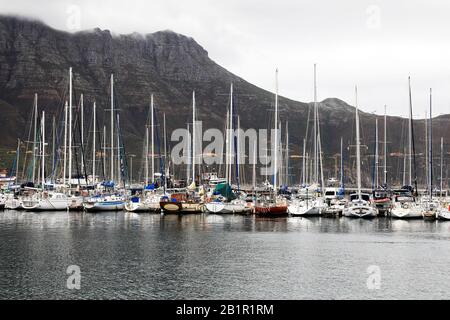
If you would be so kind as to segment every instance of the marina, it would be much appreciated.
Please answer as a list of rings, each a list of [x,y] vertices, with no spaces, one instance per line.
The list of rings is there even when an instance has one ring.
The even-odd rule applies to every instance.
[[[1,4],[0,23],[0,300],[11,300],[14,312],[32,308],[17,308],[17,300],[139,300],[145,314],[183,317],[272,316],[278,319],[307,314],[306,300],[360,300],[381,315],[386,309],[367,300],[440,300],[450,298],[450,108],[449,47],[446,42],[450,3],[440,0],[427,3],[345,1],[340,3],[323,0],[309,3],[289,0],[257,2],[231,0],[224,4],[205,1],[108,1],[70,1],[34,3],[18,0]],[[127,317],[134,308],[115,303],[101,310]],[[327,309],[334,314],[341,313],[334,305],[312,301],[314,315]],[[343,304],[343,315],[351,312],[353,305]],[[67,306],[84,314],[86,308]],[[415,312],[418,306],[397,309]]]

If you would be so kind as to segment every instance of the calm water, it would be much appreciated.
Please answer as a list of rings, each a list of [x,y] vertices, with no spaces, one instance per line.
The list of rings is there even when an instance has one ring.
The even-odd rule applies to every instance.
[[[284,218],[268,219],[228,215],[224,216],[203,214],[186,216],[119,213],[37,213],[6,211],[0,213],[0,298],[5,299],[187,299],[294,299],[407,298],[450,298],[450,222],[401,221],[382,218],[373,220]],[[81,290],[69,290],[66,286],[68,265],[78,265],[81,270]],[[368,277],[367,268],[371,265],[379,266],[381,273],[381,289],[369,290],[366,283]]]

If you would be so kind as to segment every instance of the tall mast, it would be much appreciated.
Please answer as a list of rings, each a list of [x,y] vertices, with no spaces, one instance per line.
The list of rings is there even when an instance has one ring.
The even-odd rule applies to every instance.
[[[68,108],[68,104],[66,100],[64,110],[64,153],[63,158],[64,156],[63,165],[63,184],[65,187],[66,183],[66,177],[67,157],[67,126]]]
[[[343,158],[343,139],[341,136],[340,145],[340,180],[341,188],[345,187],[344,186],[344,175]]]
[[[167,150],[166,131],[166,120],[165,113],[163,113],[163,126],[164,144],[164,186],[164,191],[167,190],[167,177],[170,169],[167,162]]]
[[[71,186],[72,172],[72,105],[73,107],[72,100],[72,69],[70,66],[69,73],[69,124],[69,135],[68,140],[69,138],[68,145],[69,150],[68,159],[68,171],[69,187]]]
[[[443,181],[443,137],[441,137],[440,152],[440,195],[442,198]]]
[[[432,198],[432,189],[433,177],[433,173],[432,168],[433,162],[432,155],[433,157],[432,142],[432,90],[430,87],[430,99],[429,101],[430,105],[429,124],[429,157],[428,155],[429,161],[429,186],[430,198]]]
[[[286,142],[285,161],[285,183],[288,187],[289,183],[289,140],[288,125],[288,121],[286,121]]]
[[[190,135],[190,124],[188,123],[187,125],[188,139],[186,139],[187,145],[187,152],[186,171],[186,183],[188,184],[190,177],[191,172],[190,172],[191,156],[191,145],[192,141]]]
[[[195,122],[195,91],[193,91],[192,100],[193,113],[192,116],[193,121],[192,128],[192,180],[194,184],[195,182],[195,149],[196,151],[195,141],[196,135],[195,137],[196,132],[195,127],[196,127]]]
[[[42,158],[41,163],[42,167],[42,171],[41,175],[42,179],[42,190],[46,189],[45,188],[45,111],[42,111],[42,117],[41,122],[42,130],[41,128],[42,134],[42,140],[41,144],[42,148],[41,153],[42,151]]]
[[[256,159],[257,148],[256,141],[254,141],[253,150],[253,156],[254,154],[253,161],[253,171],[252,175],[253,189],[254,197],[256,197],[256,165],[257,157]]]
[[[408,77],[409,95],[409,103],[410,107],[409,114],[409,137],[408,141],[409,149],[409,186],[412,186],[412,101],[411,88],[410,77]]]
[[[81,144],[82,148],[80,149],[84,151],[84,103],[83,94],[81,94],[80,99],[81,117]],[[84,154],[81,158],[81,171],[83,175],[84,173]],[[86,182],[87,184],[87,181]]]
[[[146,141],[145,154],[145,171],[144,169],[145,177],[145,185],[147,185],[149,181],[149,165],[148,161],[149,147],[149,130],[148,123],[145,127],[145,137]]]
[[[317,151],[318,153],[317,146],[317,98],[316,69],[316,64],[314,64],[314,126],[314,131],[313,135],[314,143],[314,157],[313,155],[314,161],[314,182],[318,184],[318,156]]]
[[[120,132],[119,127],[120,129],[120,124],[119,119],[120,121],[120,117],[119,113],[116,114],[117,122],[117,134],[116,132],[117,138],[117,182],[118,180],[117,185],[120,185],[122,176],[121,173],[121,163],[120,158],[121,160],[120,147]]]
[[[429,145],[428,138],[428,113],[429,112],[425,111],[425,120],[424,118],[425,126],[425,161],[427,167],[428,165],[428,143]],[[426,174],[426,183],[428,186],[429,182],[429,175],[428,168],[425,170]]]
[[[229,142],[228,146],[229,150],[228,155],[228,160],[227,166],[229,166],[228,171],[229,177],[228,182],[231,186],[232,180],[232,161],[234,154],[234,150],[233,145],[234,147],[234,141],[233,136],[234,138],[233,129],[233,83],[231,83],[230,86],[230,107],[229,124],[229,128],[228,126],[229,132]]]
[[[56,124],[55,117],[53,114],[52,121],[52,181],[54,178],[55,165],[56,151]]]
[[[360,135],[359,122],[358,107],[357,92],[357,88],[355,85],[355,109],[356,115],[355,113],[356,125],[356,146],[357,166],[357,187],[358,197],[360,201],[361,199],[361,180],[360,153]]]
[[[384,185],[387,185],[387,123],[386,106],[385,104],[384,113],[384,165],[383,172],[384,176],[383,177],[383,181]]]
[[[375,166],[374,170],[375,170],[374,184],[374,188],[376,188],[378,187],[379,179],[378,174],[379,160],[378,151],[379,153],[378,146],[378,118],[376,118],[376,122],[375,139]]]
[[[106,125],[104,125],[103,128],[103,175],[104,175],[103,179],[106,179],[106,159],[105,161],[106,155]]]
[[[274,139],[275,139],[274,144],[274,173],[273,184],[275,193],[276,193],[277,187],[277,177],[278,165],[277,161],[278,147],[278,131],[277,133],[278,127],[278,69],[276,69],[275,80],[275,117],[274,124],[275,128]]]
[[[113,93],[114,87],[114,78],[113,74],[111,74],[110,79],[110,90],[111,98],[110,96],[111,104],[111,110],[110,108],[111,116],[111,141],[111,150],[110,173],[111,181],[114,181],[114,91]]]
[[[92,163],[93,161],[92,168],[92,181],[93,185],[95,185],[96,157],[96,102],[94,102],[93,107],[93,138],[92,157]]]
[[[303,149],[302,166],[302,185],[305,185],[306,183],[306,138],[304,138],[303,141]]]
[[[33,148],[33,163],[32,170],[33,168],[32,176],[32,180],[33,184],[35,182],[36,160],[37,136],[37,118],[38,120],[37,113],[38,108],[37,105],[38,97],[37,93],[35,93],[34,100],[34,129]]]
[[[155,174],[154,165],[154,105],[153,94],[151,94],[151,175],[151,181],[153,182]]]
[[[406,184],[406,156],[407,150],[406,152],[406,147],[404,147],[403,168],[403,178],[402,183],[404,187]]]
[[[230,144],[229,137],[229,110],[227,110],[226,120],[225,131],[226,138],[225,153],[225,178],[228,184],[230,184],[229,175],[228,157],[229,155],[229,142]]]

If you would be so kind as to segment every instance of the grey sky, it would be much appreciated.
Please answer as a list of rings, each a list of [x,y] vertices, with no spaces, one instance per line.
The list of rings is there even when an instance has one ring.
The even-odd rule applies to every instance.
[[[422,118],[428,105],[428,88],[433,87],[434,115],[450,112],[450,18],[450,2],[444,0],[408,1],[361,0],[341,1],[323,0],[307,1],[281,0],[275,1],[239,0],[217,1],[195,0],[186,1],[164,0],[138,1],[109,0],[51,1],[0,0],[0,12],[19,14],[38,18],[55,28],[71,31],[99,27],[117,33],[148,33],[168,29],[193,37],[208,51],[211,58],[232,72],[265,89],[274,90],[274,68],[279,67],[280,94],[301,101],[311,101],[313,97],[313,64],[318,63],[318,98],[337,97],[354,104],[354,84],[358,85],[359,103],[365,111],[383,113],[384,104],[388,104],[388,114],[407,115],[408,101],[407,78],[410,74],[412,79],[415,116]],[[79,9],[79,25],[75,18]]]

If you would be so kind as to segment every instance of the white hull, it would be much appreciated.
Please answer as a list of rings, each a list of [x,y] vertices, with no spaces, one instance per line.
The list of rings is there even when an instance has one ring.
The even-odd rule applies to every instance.
[[[160,207],[159,200],[157,203],[147,202],[146,201],[142,202],[136,202],[128,201],[124,206],[126,211],[133,212],[156,212],[160,211]]]
[[[443,220],[450,220],[450,212],[449,207],[445,208],[446,207],[443,207],[438,210],[438,219]]]
[[[33,211],[58,211],[67,210],[68,206],[68,202],[67,199],[36,199],[38,200],[32,199],[34,200],[24,200],[22,203],[22,208],[26,210]]]
[[[106,196],[106,197],[91,198],[83,203],[84,210],[92,212],[103,211],[116,211],[123,210],[125,206],[125,202],[121,198],[115,197]]]
[[[207,212],[219,214],[225,214],[242,213],[246,213],[251,211],[251,208],[242,203],[232,203],[214,202],[210,202],[205,205]]]
[[[354,218],[374,218],[376,217],[378,213],[377,209],[370,205],[370,204],[363,201],[360,202],[358,201],[351,203],[348,207],[344,208],[343,213],[344,216]]]
[[[302,201],[299,201],[291,203],[288,207],[288,213],[292,215],[293,216],[321,216],[322,214],[328,207],[324,201],[320,200],[306,200]]]
[[[392,218],[401,219],[418,219],[423,218],[422,213],[422,208],[416,203],[409,202],[407,203],[402,203],[404,204],[396,203],[391,210],[391,216]]]

